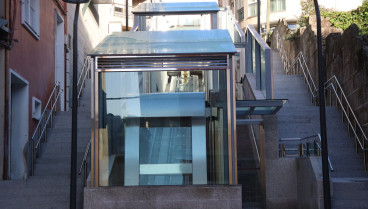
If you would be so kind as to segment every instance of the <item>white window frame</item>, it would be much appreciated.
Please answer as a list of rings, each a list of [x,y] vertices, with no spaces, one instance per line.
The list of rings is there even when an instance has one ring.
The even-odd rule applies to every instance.
[[[248,17],[253,17],[257,16],[258,11],[257,8],[257,2],[258,4],[257,0],[248,0]],[[254,12],[250,12],[255,9],[255,13],[254,11],[255,14],[252,13]]]
[[[273,1],[272,3],[271,1],[271,9],[270,7],[271,12],[276,12],[285,11],[286,9],[286,0],[275,0],[274,5],[276,5],[276,8],[272,8]],[[284,6],[284,8],[281,7]],[[272,10],[273,9],[275,10]]]
[[[25,28],[34,36],[39,40],[40,38],[40,17],[39,0],[22,0],[22,23]]]

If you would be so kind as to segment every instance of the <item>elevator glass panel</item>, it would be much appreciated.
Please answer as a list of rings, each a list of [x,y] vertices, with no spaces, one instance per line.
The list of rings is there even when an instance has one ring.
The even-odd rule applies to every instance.
[[[98,72],[99,88],[98,101],[99,123],[99,186],[106,186],[169,185],[215,184],[228,184],[228,147],[227,84],[227,72],[223,70],[189,71],[178,71],[130,72]]]

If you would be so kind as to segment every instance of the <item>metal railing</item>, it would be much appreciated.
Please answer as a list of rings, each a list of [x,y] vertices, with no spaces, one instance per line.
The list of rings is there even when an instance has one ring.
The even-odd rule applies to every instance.
[[[250,125],[252,137],[254,143],[255,149],[256,150],[257,160],[260,166],[260,156],[258,147],[256,138],[255,131],[253,125]],[[249,114],[248,118],[251,119],[251,117]]]
[[[133,25],[133,26],[130,31],[133,32],[137,31],[138,29],[138,25]]]
[[[335,96],[336,100],[335,105],[342,110],[342,119],[344,123],[344,117],[346,118],[348,125],[348,131],[350,138],[352,133],[356,143],[356,152],[358,152],[359,148],[363,151],[364,161],[364,166],[366,171],[368,168],[368,148],[366,147],[368,144],[368,139],[349,102],[336,76],[334,75],[325,82],[325,97],[329,92],[330,105],[332,105],[332,97]],[[317,105],[318,101],[317,101],[319,90],[316,86],[312,76],[308,67],[305,60],[304,56],[302,52],[300,52],[294,61],[292,65],[289,64],[287,57],[280,34],[276,30],[277,40],[277,48],[279,51],[284,67],[286,74],[299,74],[301,69],[303,73],[304,79],[308,85],[308,89],[311,94],[312,102]]]
[[[80,164],[80,168],[78,174],[79,175],[81,175],[83,171],[84,179],[83,177],[84,181],[84,186],[88,185],[86,183],[88,175],[88,166],[87,159],[90,152],[91,145],[91,141],[89,141],[85,150],[81,165]]]
[[[271,67],[271,49],[252,25],[247,25],[245,33],[246,35],[246,73],[253,73],[256,81],[256,89],[261,90],[264,95],[266,99],[273,99],[273,90],[272,81],[273,77]]]
[[[304,56],[302,52],[299,52],[299,53],[293,62],[290,66],[288,71],[289,71],[290,74],[300,74],[301,71],[304,77],[304,80],[307,84],[308,89],[311,94],[311,102],[317,104],[318,92],[318,90],[312,77],[309,69],[306,63]]]
[[[31,160],[30,167],[30,176],[34,175],[34,170],[35,158],[39,157],[41,152],[41,143],[47,141],[47,128],[48,124],[52,129],[53,117],[53,116],[56,112],[56,106],[58,103],[60,95],[63,91],[64,90],[60,87],[60,83],[58,80],[55,84],[47,103],[46,102],[45,108],[42,113],[38,123],[34,131],[30,140],[31,157],[30,160]]]
[[[336,99],[336,107],[338,104],[343,114],[342,117],[342,121],[344,121],[344,116],[347,121],[348,125],[348,130],[349,136],[353,135],[356,143],[356,152],[358,152],[359,148],[363,151],[364,155],[364,162],[365,170],[367,170],[367,154],[368,148],[365,146],[368,145],[368,140],[366,135],[352,108],[338,80],[334,74],[325,84],[326,89],[330,96],[329,101],[332,106],[332,100],[333,92]]]
[[[78,101],[78,106],[80,102],[80,96],[81,98],[83,88],[85,87],[85,83],[86,79],[90,77],[91,74],[92,62],[93,61],[91,57],[87,56],[86,58],[85,56],[83,67],[78,79],[77,84],[78,93],[77,97]]]
[[[283,138],[279,139],[279,155],[281,158],[288,157],[310,157],[311,155],[316,156],[321,156],[321,138],[320,134],[315,134],[317,135],[314,135],[302,138]],[[328,161],[330,169],[330,171],[334,171],[334,168],[332,164],[329,155],[328,157]]]
[[[244,43],[245,41],[245,34],[242,30],[237,20],[236,19],[234,14],[230,8],[231,7],[226,7],[222,9],[221,9],[219,13],[219,21],[220,19],[219,29],[227,29],[234,43]]]

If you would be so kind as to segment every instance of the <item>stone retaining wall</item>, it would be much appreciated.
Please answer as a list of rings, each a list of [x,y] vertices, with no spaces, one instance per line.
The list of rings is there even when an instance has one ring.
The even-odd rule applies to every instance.
[[[84,208],[87,209],[115,208],[124,209],[185,209],[191,208],[200,209],[242,209],[242,198],[241,185],[217,185],[211,186],[207,185],[199,186],[148,186],[126,187],[85,187],[84,192]]]

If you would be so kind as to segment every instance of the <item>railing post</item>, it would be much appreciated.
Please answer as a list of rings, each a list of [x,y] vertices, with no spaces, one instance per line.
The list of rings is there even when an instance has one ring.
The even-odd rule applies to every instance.
[[[37,152],[37,156],[35,157],[39,158],[40,157],[41,149],[41,143],[37,144],[39,145],[38,148]]]
[[[307,157],[310,157],[310,143],[308,142],[307,141],[306,146]]]
[[[47,116],[45,113],[45,123],[44,128],[45,126],[44,138],[44,142],[48,141],[47,140]]]
[[[92,59],[88,58],[89,60],[88,64],[89,63],[87,74],[88,72],[88,78],[91,79],[91,69],[90,71],[92,64]]]
[[[87,180],[86,182],[87,178],[87,163],[85,160],[84,165],[84,177],[83,175],[84,182],[84,186],[86,186]]]
[[[301,157],[303,157],[303,145],[301,142],[298,146],[298,150],[300,158]]]
[[[318,141],[314,140],[314,156],[318,156],[318,149],[317,142]]]
[[[331,87],[329,87],[330,103],[330,106],[333,106],[332,95],[333,97]]]
[[[51,102],[50,112],[51,116],[53,114],[53,110],[52,105],[53,107],[53,99],[51,97],[50,104]]]
[[[31,176],[35,175],[34,174],[34,153],[35,155],[34,150],[34,141],[35,140],[31,139]]]
[[[38,131],[38,142],[40,142],[41,142],[42,138],[41,132],[41,128],[39,126]],[[39,157],[39,152],[38,152],[37,156],[38,155],[37,157]],[[39,144],[40,147],[40,143]]]
[[[365,150],[363,151],[364,157],[364,166],[366,172],[367,170],[367,151]]]
[[[47,142],[47,126],[45,126],[44,136],[44,140],[42,141]]]

